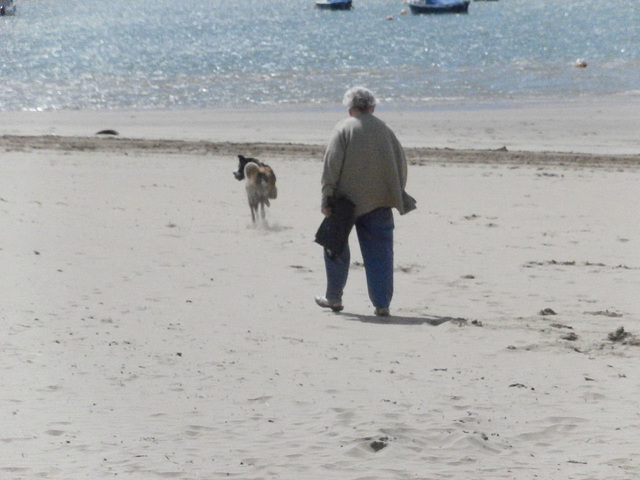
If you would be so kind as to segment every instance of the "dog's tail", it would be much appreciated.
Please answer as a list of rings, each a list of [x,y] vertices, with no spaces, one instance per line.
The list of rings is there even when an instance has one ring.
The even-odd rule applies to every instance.
[[[244,167],[244,171],[245,177],[249,178],[257,175],[260,173],[260,169],[258,165],[256,163],[252,162],[248,162]]]

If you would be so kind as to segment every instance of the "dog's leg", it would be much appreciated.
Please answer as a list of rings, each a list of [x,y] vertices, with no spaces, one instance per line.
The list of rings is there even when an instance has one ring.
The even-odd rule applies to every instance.
[[[257,207],[253,202],[249,201],[249,204],[253,223],[256,223],[256,219]]]
[[[261,211],[261,217],[263,221],[266,217],[265,205],[264,202],[262,202],[260,203]]]

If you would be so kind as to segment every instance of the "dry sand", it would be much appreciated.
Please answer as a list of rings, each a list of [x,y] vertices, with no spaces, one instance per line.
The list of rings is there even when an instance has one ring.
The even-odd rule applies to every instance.
[[[418,199],[419,210],[396,219],[396,292],[389,320],[373,318],[357,246],[352,238],[353,264],[341,315],[318,309],[312,298],[324,290],[323,262],[312,236],[318,224],[322,142],[304,120],[286,134],[268,117],[252,141],[239,126],[229,137],[206,135],[201,115],[177,114],[176,124],[195,126],[190,136],[178,128],[171,136],[152,114],[145,128],[144,113],[117,116],[121,122],[106,122],[104,115],[76,114],[0,114],[0,278],[3,364],[1,379],[0,478],[253,479],[559,479],[640,479],[640,300],[640,149],[637,136],[618,141],[591,124],[602,150],[565,139],[568,148],[555,148],[563,135],[518,150],[502,140],[510,133],[497,129],[495,149],[505,144],[509,151],[490,151],[482,131],[466,139],[468,150],[445,150],[446,145],[404,140],[411,162],[408,191]],[[236,153],[251,154],[268,162],[278,174],[279,194],[262,224],[252,226],[243,185],[232,178]],[[322,115],[323,139],[340,115]],[[92,136],[103,127],[121,131],[117,139]]]

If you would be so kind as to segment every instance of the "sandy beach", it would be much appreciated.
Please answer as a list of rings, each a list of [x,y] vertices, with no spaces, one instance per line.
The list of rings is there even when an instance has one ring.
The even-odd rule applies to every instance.
[[[312,298],[324,292],[324,265],[313,236],[321,219],[319,186],[323,145],[342,111],[84,112],[0,113],[0,312],[2,323],[0,478],[9,479],[44,478],[374,480],[403,479],[529,479],[634,480],[640,477],[640,300],[640,104],[629,102],[612,106],[597,104],[465,111],[397,112],[380,108],[378,115],[397,131],[410,161],[408,190],[418,201],[418,210],[395,220],[395,294],[389,319],[376,318],[368,301],[359,248],[352,237],[353,262],[341,314],[318,309]],[[243,184],[232,177],[237,154],[259,157],[277,172],[279,193],[262,224],[252,225]],[[94,135],[102,129],[115,129],[119,136]]]

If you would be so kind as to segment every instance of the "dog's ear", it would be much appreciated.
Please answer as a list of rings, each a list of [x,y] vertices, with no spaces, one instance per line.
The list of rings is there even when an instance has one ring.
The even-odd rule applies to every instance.
[[[238,155],[238,157],[240,161],[244,161],[245,159],[246,158],[242,155]]]

